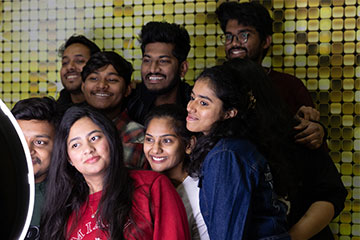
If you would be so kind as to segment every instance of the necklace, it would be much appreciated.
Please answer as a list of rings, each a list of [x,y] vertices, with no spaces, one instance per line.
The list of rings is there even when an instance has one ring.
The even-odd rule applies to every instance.
[[[188,174],[184,174],[186,175],[182,178],[181,183],[183,183],[186,178],[187,178]]]
[[[90,209],[92,214],[91,213],[91,218],[95,218],[96,215],[98,211],[98,209],[96,209],[95,213],[92,207],[92,206],[89,205]]]

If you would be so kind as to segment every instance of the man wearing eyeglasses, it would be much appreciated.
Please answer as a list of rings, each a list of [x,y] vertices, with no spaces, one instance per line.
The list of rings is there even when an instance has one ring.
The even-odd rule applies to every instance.
[[[259,4],[253,3],[247,3],[225,2],[219,6],[216,12],[222,29],[224,33],[221,37],[225,50],[227,59],[240,58],[248,58],[261,64],[271,44],[273,31],[272,26],[273,21],[270,16],[266,8]],[[264,68],[283,100],[288,104],[289,108],[293,113],[302,123],[295,128],[301,132],[296,135],[296,142],[304,145],[311,149],[316,149],[320,147],[324,140],[326,133],[324,128],[319,121],[320,119],[320,114],[315,108],[311,96],[301,80],[291,75],[279,72],[268,68]]]
[[[334,239],[328,225],[332,218],[338,215],[343,208],[346,194],[342,192],[330,191],[331,187],[342,184],[340,177],[332,175],[327,169],[333,163],[330,161],[323,166],[315,163],[305,167],[305,170],[299,173],[302,180],[302,185],[295,188],[296,194],[288,197],[290,204],[290,213],[288,218],[289,224],[289,232],[293,240],[302,239]],[[225,50],[227,59],[242,58],[248,58],[261,64],[271,44],[273,31],[272,26],[273,21],[265,7],[253,2],[249,3],[223,2],[216,11],[222,29],[224,33],[221,37]],[[325,133],[324,129],[319,122],[320,114],[314,107],[311,97],[301,80],[288,74],[278,72],[268,68],[264,68],[274,85],[275,89],[287,104],[292,112],[301,122],[296,128],[299,132],[295,137],[297,143],[302,144],[311,149],[318,149],[322,144]],[[309,174],[308,168],[317,174]]]

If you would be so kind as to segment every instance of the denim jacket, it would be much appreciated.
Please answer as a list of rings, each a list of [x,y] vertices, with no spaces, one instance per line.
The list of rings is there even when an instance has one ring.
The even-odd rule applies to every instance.
[[[245,239],[247,240],[258,239],[267,240],[290,239],[286,229],[286,212],[287,208],[285,204],[279,201],[277,196],[273,190],[272,176],[266,159],[257,151],[255,146],[247,140],[239,139],[221,139],[208,154],[203,162],[199,185],[200,189],[200,208],[209,232],[210,239],[215,240],[224,240],[228,239],[235,240]]]

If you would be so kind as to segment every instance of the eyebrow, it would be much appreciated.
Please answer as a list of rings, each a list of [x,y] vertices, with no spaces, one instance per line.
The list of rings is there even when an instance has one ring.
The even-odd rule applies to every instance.
[[[85,57],[81,54],[76,54],[75,57]],[[62,59],[69,58],[69,57],[65,55],[65,56],[62,57]]]
[[[168,136],[173,137],[178,137],[174,134],[163,134],[165,135],[160,135],[160,137],[170,137]],[[147,136],[154,137],[154,136],[148,133],[146,133]]]
[[[253,33],[255,32],[249,29],[244,29],[239,31],[238,30],[237,34],[247,32]],[[232,33],[228,31],[226,32],[224,33],[226,34],[232,34]]]
[[[169,55],[161,55],[156,58],[171,58],[171,56]],[[146,54],[145,53],[143,57],[153,58],[149,55],[147,54]]]
[[[123,77],[121,76],[116,72],[111,72],[107,74],[107,76],[111,75],[110,76],[114,75],[119,77]],[[92,72],[88,75],[93,74],[100,74],[101,71],[98,71],[96,70]]]
[[[214,102],[208,97],[203,95],[196,95],[192,90],[192,94],[201,98],[209,100],[210,102]]]
[[[93,134],[94,133],[102,133],[102,131],[100,130],[94,130],[90,132],[85,136],[87,137]],[[80,139],[80,137],[76,137],[71,139],[70,139],[68,143],[69,144],[74,141]]]
[[[44,134],[40,135],[35,135],[36,138],[46,138],[50,139],[52,138],[48,135]]]

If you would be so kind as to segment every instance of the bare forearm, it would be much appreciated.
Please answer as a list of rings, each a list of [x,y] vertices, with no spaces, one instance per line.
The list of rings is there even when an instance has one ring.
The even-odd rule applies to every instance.
[[[288,231],[290,235],[292,240],[305,240],[310,238],[319,232],[330,223],[334,215],[334,208],[332,203],[324,201],[317,201],[312,204],[307,211],[303,217]]]

